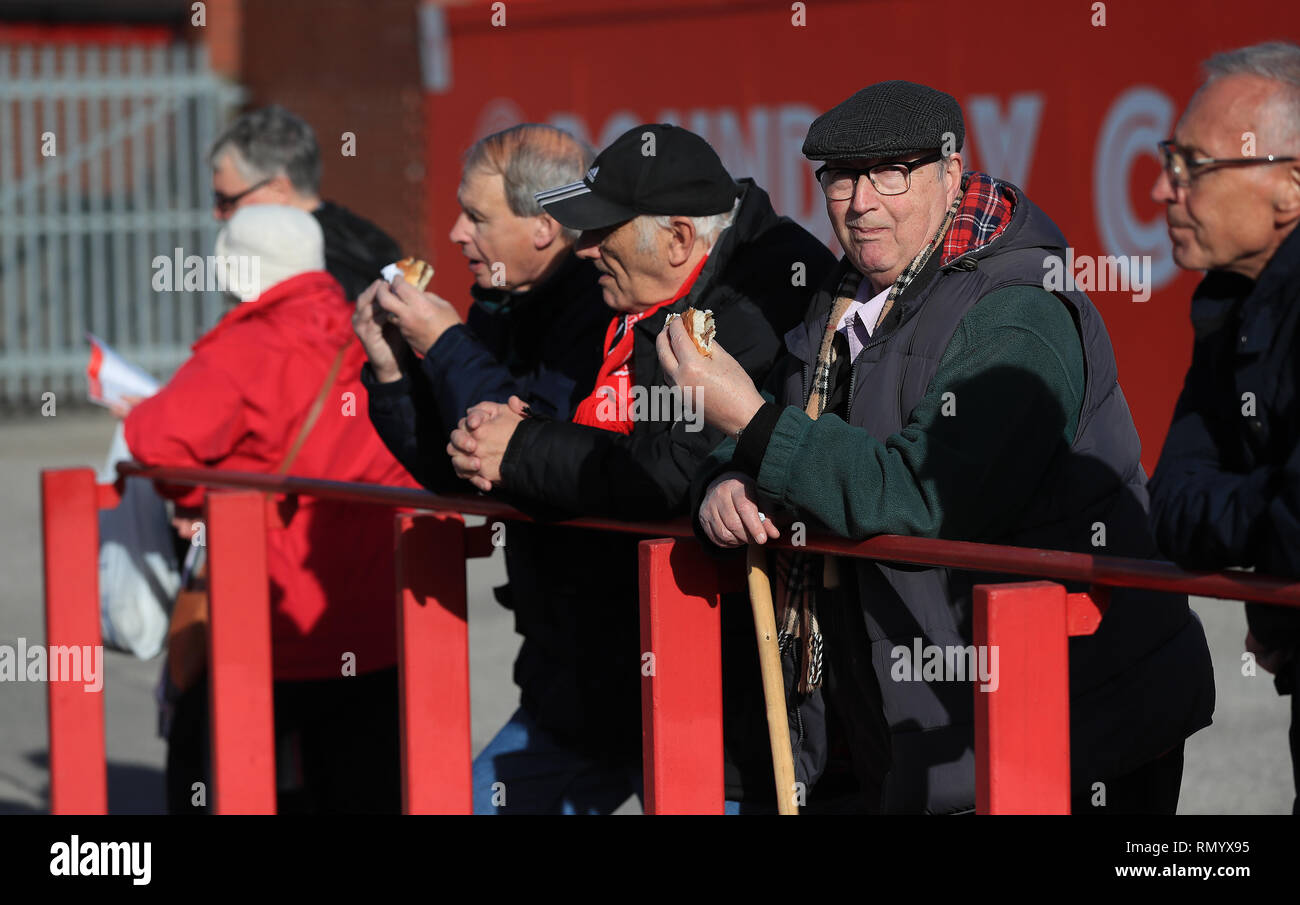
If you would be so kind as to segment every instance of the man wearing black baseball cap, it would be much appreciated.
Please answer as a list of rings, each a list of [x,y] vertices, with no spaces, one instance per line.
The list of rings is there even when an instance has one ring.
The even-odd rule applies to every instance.
[[[909,81],[889,81],[866,87],[812,122],[802,150],[814,162],[832,226],[846,254],[834,274],[809,299],[803,324],[785,336],[788,353],[774,369],[767,398],[737,376],[724,339],[706,359],[675,324],[658,340],[662,362],[677,384],[706,392],[705,420],[732,437],[711,457],[724,463],[697,476],[695,513],[704,535],[722,547],[764,542],[782,534],[775,523],[800,519],[854,540],[890,533],[1091,552],[1104,525],[1105,553],[1151,558],[1156,552],[1146,527],[1147,498],[1138,437],[1117,379],[1116,363],[1101,317],[1084,292],[1048,292],[1044,274],[1065,255],[1066,239],[1048,217],[1013,184],[962,167],[963,116],[953,96]],[[798,688],[807,693],[826,681],[850,742],[856,772],[871,811],[951,813],[974,809],[975,797],[973,684],[964,672],[918,682],[905,657],[917,646],[972,650],[971,573],[900,567],[864,560],[782,555],[780,574],[814,578],[777,587],[778,621],[799,653]],[[1214,684],[1204,632],[1182,596],[1116,588],[1097,634],[1070,639],[1072,810],[1173,813],[1177,803],[1184,739],[1211,721]]]
[[[604,229],[630,220],[642,214],[700,216],[728,213],[742,189],[725,169],[713,148],[701,137],[676,125],[656,124],[632,128],[599,153],[582,181],[538,193],[537,200],[552,216],[569,227],[585,231]]]
[[[724,435],[705,426],[698,413],[713,401],[673,390],[655,352],[655,340],[668,316],[691,308],[713,311],[717,340],[727,343],[745,380],[763,380],[780,350],[779,336],[797,323],[803,303],[802,275],[815,282],[828,275],[835,262],[823,244],[792,221],[775,213],[765,192],[749,179],[734,180],[705,139],[675,125],[648,124],[632,128],[599,154],[581,181],[537,193],[542,209],[565,227],[582,230],[574,252],[597,268],[604,299],[613,310],[597,379],[568,422],[529,416],[520,402],[475,405],[452,435],[448,450],[457,473],[485,491],[499,491],[515,505],[545,517],[604,516],[640,521],[673,517],[686,513],[690,477]],[[641,751],[637,537],[593,532],[572,550],[570,568],[581,604],[516,614],[524,641],[520,657],[537,681],[521,681],[521,733],[500,735],[476,760],[475,786],[503,781],[508,791],[503,811],[611,811],[640,788]],[[723,607],[728,800],[773,802],[773,783],[753,633],[746,607]],[[820,768],[805,763],[805,777]]]

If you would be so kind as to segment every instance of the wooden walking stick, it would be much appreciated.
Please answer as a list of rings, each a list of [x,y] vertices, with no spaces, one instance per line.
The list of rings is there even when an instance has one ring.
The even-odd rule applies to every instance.
[[[770,742],[773,758],[778,813],[782,815],[798,815],[798,807],[795,801],[795,777],[785,700],[784,687],[771,586],[767,573],[767,554],[761,546],[750,544],[747,550],[747,579],[755,626]]]

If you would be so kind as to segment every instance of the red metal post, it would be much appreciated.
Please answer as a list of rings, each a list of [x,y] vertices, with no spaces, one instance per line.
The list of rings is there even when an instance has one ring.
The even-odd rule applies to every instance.
[[[88,649],[94,663],[103,666],[98,579],[98,491],[93,470],[88,468],[42,470],[41,481],[50,751],[50,805],[52,814],[107,814],[107,791],[103,675],[95,676],[94,690],[87,690],[85,656]],[[64,682],[53,671],[55,658],[48,655],[63,646],[79,647],[83,675]],[[16,668],[25,670],[28,664],[20,661]]]
[[[644,540],[639,545],[643,750],[646,814],[721,814],[724,810],[720,596],[720,581],[717,565],[694,540]]]
[[[209,624],[209,683],[211,720],[213,801],[216,814],[275,814],[276,796],[273,718],[271,627],[267,565],[265,495],[256,491],[210,492],[206,499],[206,542],[208,546]]]
[[[976,810],[981,814],[1070,814],[1068,611],[1065,587],[1049,581],[975,586],[974,643],[996,654],[995,689],[975,691]]]
[[[459,515],[400,514],[396,515],[398,636],[404,813],[413,814],[469,814],[473,811],[466,579],[466,529]]]

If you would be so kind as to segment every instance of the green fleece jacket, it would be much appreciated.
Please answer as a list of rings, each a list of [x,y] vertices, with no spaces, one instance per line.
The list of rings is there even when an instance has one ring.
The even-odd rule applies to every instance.
[[[976,540],[998,537],[1032,496],[1054,455],[1069,448],[1076,433],[1085,385],[1082,343],[1066,305],[1038,287],[1015,286],[989,294],[969,310],[954,333],[933,380],[902,431],[881,440],[829,413],[814,422],[798,405],[787,406],[772,423],[772,412],[756,415],[751,425],[765,420],[770,426],[755,479],[762,495],[814,518],[832,533],[856,540],[884,533]],[[737,441],[729,438],[711,456],[717,464],[731,461]],[[874,392],[868,376],[857,392]]]

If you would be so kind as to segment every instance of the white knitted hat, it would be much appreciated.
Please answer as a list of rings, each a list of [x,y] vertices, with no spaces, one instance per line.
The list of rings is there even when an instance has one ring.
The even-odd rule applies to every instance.
[[[252,301],[277,284],[305,272],[324,270],[324,242],[321,228],[313,215],[298,208],[282,205],[247,205],[238,209],[217,235],[215,246],[216,256],[223,258],[228,278],[225,288],[244,302]]]

